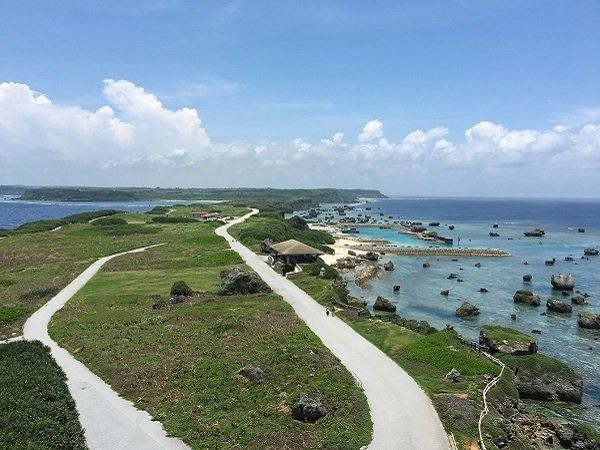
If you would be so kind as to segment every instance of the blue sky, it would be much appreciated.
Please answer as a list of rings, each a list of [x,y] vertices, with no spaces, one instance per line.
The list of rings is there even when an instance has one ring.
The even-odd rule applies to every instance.
[[[391,193],[469,195],[476,187],[482,195],[518,195],[526,190],[533,195],[596,196],[600,186],[594,174],[600,164],[600,1],[465,1],[366,2],[346,1],[295,2],[269,1],[206,2],[167,0],[133,1],[8,1],[2,2],[3,25],[0,29],[0,82],[4,82],[4,101],[0,100],[0,156],[8,162],[0,170],[0,182],[48,184],[228,185],[319,186],[327,185],[377,187]],[[369,139],[357,139],[364,126],[377,120]],[[33,109],[26,105],[41,94],[50,102]],[[194,110],[198,118],[179,123],[183,109]],[[98,123],[94,113],[106,105],[112,110]],[[71,130],[57,124],[66,120],[78,124]],[[64,166],[79,168],[65,177]],[[160,102],[160,111],[153,105],[150,96]],[[333,143],[333,133],[345,135]]]

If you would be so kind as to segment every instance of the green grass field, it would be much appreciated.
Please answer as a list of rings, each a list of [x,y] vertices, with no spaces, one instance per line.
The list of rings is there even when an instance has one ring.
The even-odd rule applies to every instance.
[[[71,450],[86,449],[84,436],[73,401],[66,385],[66,377],[50,355],[49,349],[38,341],[30,342],[19,341],[0,345],[0,438],[1,448],[5,450],[21,450],[25,449],[46,450],[56,449]]]
[[[351,375],[296,316],[291,308],[277,294],[219,297],[221,269],[242,264],[239,256],[228,248],[225,241],[214,234],[215,223],[174,223],[156,225],[162,230],[152,235],[154,242],[167,242],[162,246],[111,260],[51,321],[50,335],[121,394],[162,422],[169,433],[180,437],[193,448],[248,448],[252,449],[309,448],[358,448],[370,442],[372,427],[365,396]],[[314,424],[304,424],[291,419],[290,408],[304,392],[323,394],[328,415]],[[180,304],[170,305],[168,301],[171,284],[182,279],[199,294]],[[260,366],[268,374],[265,383],[255,384],[239,376],[237,371],[248,363]],[[74,230],[70,233],[95,236],[97,227]],[[167,300],[167,306],[160,310],[151,307],[160,298]]]

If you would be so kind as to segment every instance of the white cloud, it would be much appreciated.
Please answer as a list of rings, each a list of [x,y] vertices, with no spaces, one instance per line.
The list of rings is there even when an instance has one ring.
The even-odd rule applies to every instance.
[[[448,129],[442,126],[411,131],[396,139],[383,136],[384,124],[376,119],[367,121],[354,142],[346,142],[342,131],[312,142],[302,137],[283,143],[242,141],[212,144],[195,108],[169,109],[153,94],[128,81],[104,80],[103,93],[107,104],[92,112],[79,106],[55,104],[50,97],[19,83],[0,83],[0,176],[3,182],[42,184],[130,184],[212,186],[270,185],[289,186],[354,186],[395,187],[399,180],[431,179],[434,184],[467,170],[474,174],[505,174],[508,186],[515,172],[526,170],[548,177],[555,174],[579,176],[600,168],[600,122],[592,122],[572,128],[558,122],[548,129],[511,129],[499,123],[480,121],[462,133],[457,129],[453,139]]]
[[[383,123],[376,119],[370,121],[364,126],[362,131],[358,137],[359,142],[367,142],[383,137]]]

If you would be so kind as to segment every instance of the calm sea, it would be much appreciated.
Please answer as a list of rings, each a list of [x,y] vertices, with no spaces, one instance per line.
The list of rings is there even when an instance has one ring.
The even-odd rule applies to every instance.
[[[542,331],[541,335],[535,335],[541,351],[557,358],[576,368],[584,377],[583,413],[586,418],[600,424],[600,331],[584,330],[577,327],[577,313],[583,311],[600,312],[600,257],[581,258],[586,247],[600,248],[600,201],[443,199],[403,198],[383,200],[360,206],[348,215],[369,214],[373,217],[391,220],[400,219],[440,223],[439,227],[431,229],[460,241],[460,247],[492,247],[509,251],[513,256],[505,258],[459,258],[458,262],[449,258],[394,256],[385,256],[384,261],[391,259],[395,265],[395,271],[381,273],[367,290],[350,283],[351,294],[363,298],[372,304],[377,296],[381,295],[397,303],[398,314],[410,318],[426,320],[439,329],[450,323],[462,334],[477,341],[480,326],[490,324],[507,326],[529,333],[534,329]],[[588,306],[573,306],[573,314],[546,313],[545,301],[549,298],[558,298],[570,304],[570,299],[551,289],[550,275],[561,272],[573,274],[577,289],[590,294]],[[384,238],[398,245],[430,245],[411,236],[400,234],[395,230],[374,228],[360,228],[359,237]],[[517,289],[529,289],[540,295],[543,304],[536,308],[515,304],[512,298]],[[465,299],[474,304],[482,311],[478,318],[466,320],[455,317],[454,311]],[[527,238],[522,232],[538,227],[547,231],[544,238]],[[526,272],[533,275],[533,282],[524,285],[522,277]],[[456,273],[464,282],[446,279],[450,273]],[[555,266],[547,266],[544,261],[556,258]],[[401,284],[400,294],[394,294],[392,287]],[[450,290],[449,297],[440,296],[440,290]],[[489,237],[489,231],[499,232],[500,237]],[[565,261],[565,257],[573,255],[574,262]],[[486,288],[489,293],[480,293],[479,288]],[[423,262],[428,262],[431,267],[424,269]],[[586,228],[584,233],[577,232],[579,227]],[[511,314],[516,314],[517,320],[511,320]],[[448,225],[454,225],[454,230],[449,230]],[[495,222],[498,229],[491,228]]]
[[[144,212],[149,210],[158,205],[167,205],[187,203],[179,201],[158,201],[136,202],[48,202],[26,201],[0,199],[0,228],[14,228],[24,223],[37,220],[59,218],[76,213],[106,209],[112,209],[121,210],[127,212]]]

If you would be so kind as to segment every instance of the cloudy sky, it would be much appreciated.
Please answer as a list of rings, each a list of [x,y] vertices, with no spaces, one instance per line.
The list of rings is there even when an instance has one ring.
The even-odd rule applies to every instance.
[[[231,186],[314,187],[364,187],[398,195],[600,197],[600,2],[593,0],[530,0],[493,2],[480,0],[362,1],[187,1],[170,0],[50,1],[6,0],[1,4],[0,51],[0,184],[217,187]]]

